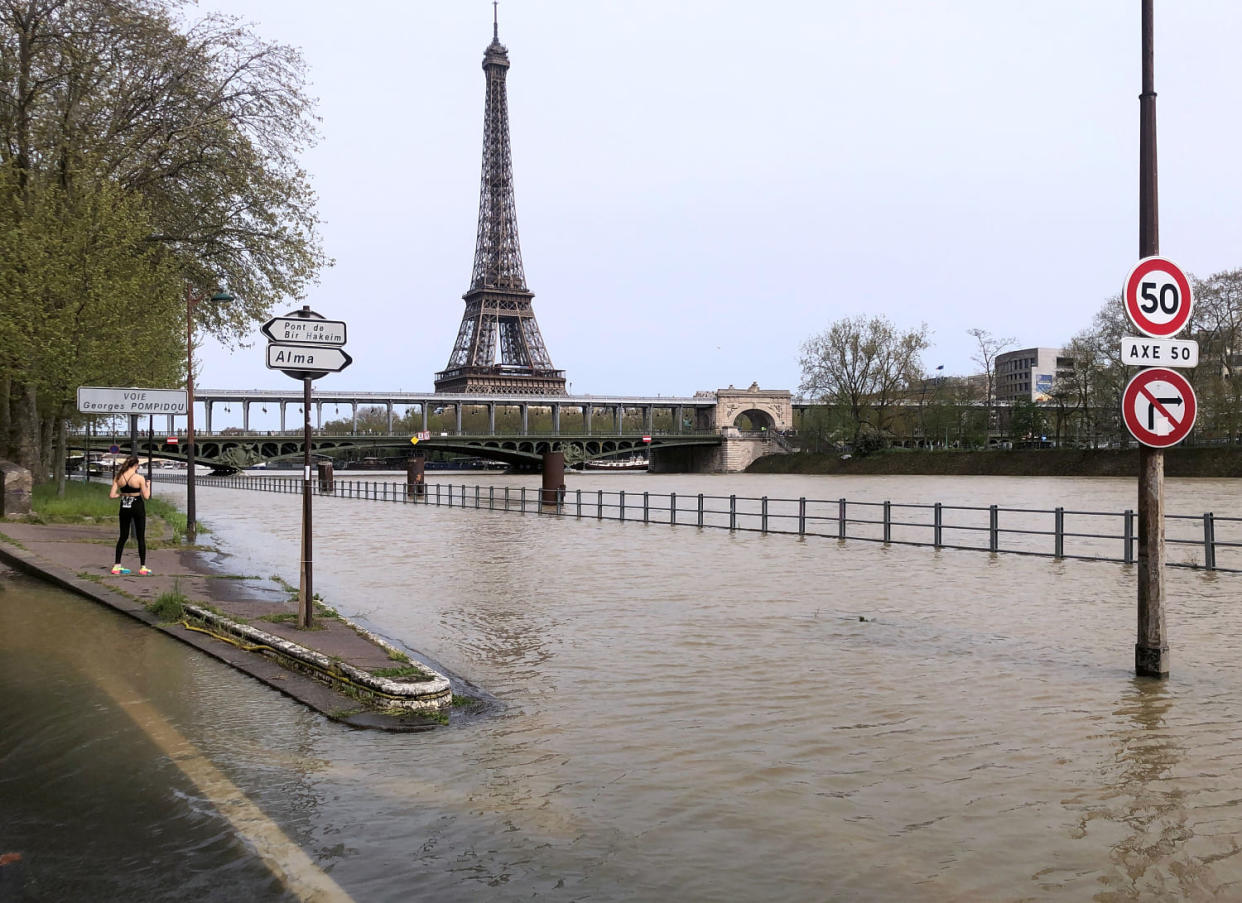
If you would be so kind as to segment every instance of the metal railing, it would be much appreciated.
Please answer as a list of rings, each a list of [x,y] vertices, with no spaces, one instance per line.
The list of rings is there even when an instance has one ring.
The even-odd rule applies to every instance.
[[[422,495],[413,493],[405,482],[333,478],[333,489],[321,489],[317,476],[311,483],[315,495],[403,504],[511,512],[577,519],[590,519],[827,538],[951,549],[1133,564],[1137,558],[1137,513],[1131,509],[1119,512],[1084,511],[1060,507],[1045,509],[861,501],[708,495],[607,490],[562,490],[554,504],[542,504],[540,489],[447,483],[424,483]],[[1208,512],[1201,515],[1165,515],[1168,566],[1242,574],[1242,517],[1218,517]],[[300,476],[239,475],[223,477],[199,476],[198,486],[292,493],[303,491]],[[157,481],[184,482],[184,473],[157,473]]]

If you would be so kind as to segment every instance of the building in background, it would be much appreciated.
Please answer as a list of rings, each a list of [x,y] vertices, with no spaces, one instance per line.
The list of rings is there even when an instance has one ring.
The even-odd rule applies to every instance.
[[[1073,360],[1058,348],[1027,348],[999,354],[995,360],[995,400],[1001,404],[1048,401],[1057,378],[1073,370]]]

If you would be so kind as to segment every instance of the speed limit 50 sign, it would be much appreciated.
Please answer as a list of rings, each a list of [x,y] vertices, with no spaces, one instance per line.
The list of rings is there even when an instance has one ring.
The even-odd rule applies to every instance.
[[[1141,259],[1130,272],[1125,280],[1122,297],[1128,317],[1142,333],[1153,338],[1168,338],[1177,334],[1189,321],[1192,305],[1192,293],[1190,283],[1181,268],[1166,258],[1154,256]]]

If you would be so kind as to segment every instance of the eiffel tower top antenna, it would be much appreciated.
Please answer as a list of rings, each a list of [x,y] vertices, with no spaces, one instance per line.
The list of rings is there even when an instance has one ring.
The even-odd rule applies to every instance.
[[[498,0],[493,0],[494,13],[493,20],[493,41],[498,42]]]

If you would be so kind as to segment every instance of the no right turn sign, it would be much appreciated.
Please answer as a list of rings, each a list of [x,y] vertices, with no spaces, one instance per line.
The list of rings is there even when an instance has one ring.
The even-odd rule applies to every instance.
[[[1176,371],[1164,368],[1149,368],[1138,373],[1128,384],[1123,395],[1123,418],[1132,435],[1142,444],[1155,448],[1165,448],[1181,442],[1193,427],[1197,412],[1197,401],[1193,390],[1186,378]]]

